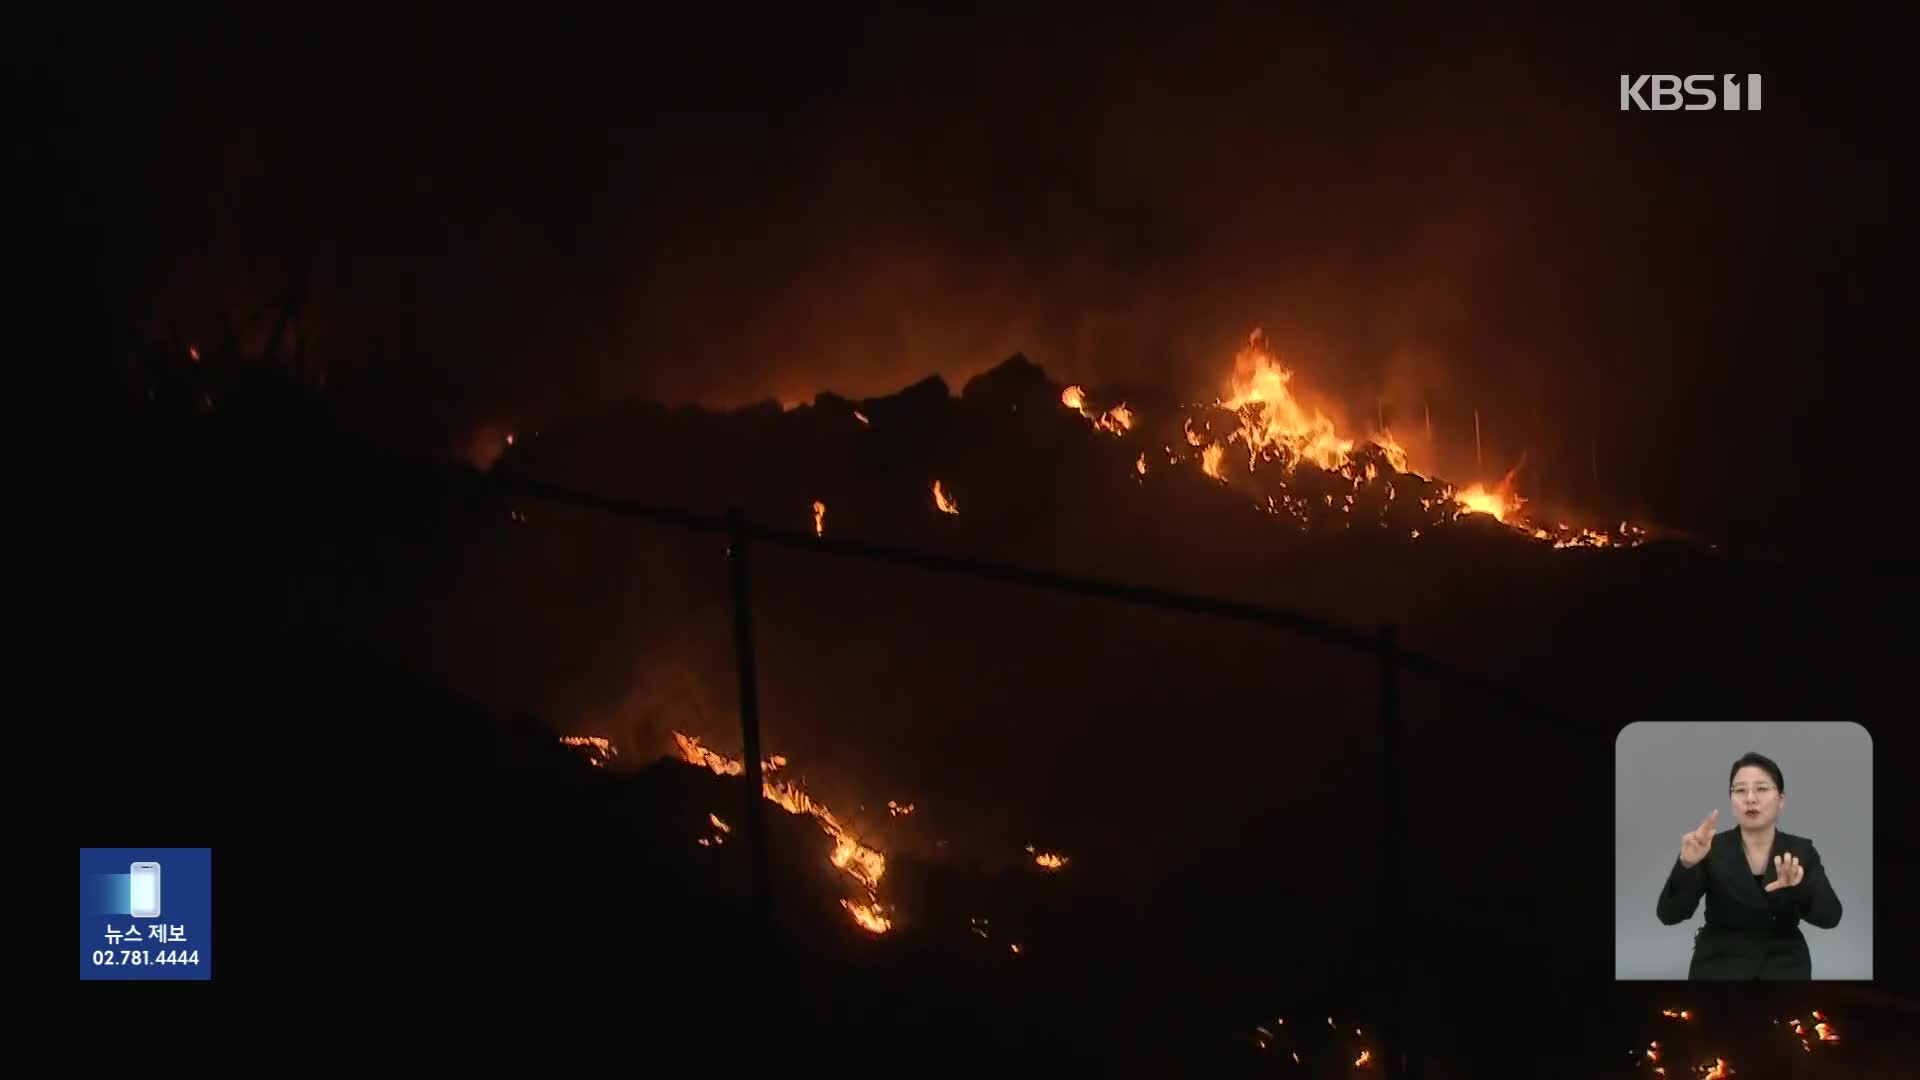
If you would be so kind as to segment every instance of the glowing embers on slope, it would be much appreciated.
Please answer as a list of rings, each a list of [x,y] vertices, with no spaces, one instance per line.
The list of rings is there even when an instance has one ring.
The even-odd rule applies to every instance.
[[[597,767],[605,767],[618,752],[611,742],[605,738],[590,736],[563,736],[558,739],[561,744],[578,748],[590,765]]]
[[[1034,863],[1041,868],[1050,872],[1057,871],[1065,866],[1070,859],[1066,856],[1056,852],[1038,851],[1033,844],[1026,845],[1026,851],[1034,856]]]
[[[1217,403],[1237,414],[1240,421],[1239,435],[1246,441],[1251,466],[1270,455],[1279,454],[1289,461],[1311,461],[1328,470],[1337,469],[1354,448],[1354,440],[1340,437],[1331,418],[1298,402],[1292,392],[1293,372],[1281,364],[1268,347],[1263,331],[1257,327],[1237,354],[1231,378],[1231,395]]]
[[[1296,522],[1302,529],[1386,527],[1415,540],[1444,524],[1480,514],[1553,547],[1631,547],[1645,541],[1647,531],[1624,522],[1617,531],[1537,523],[1526,519],[1516,483],[1526,455],[1497,483],[1476,482],[1461,488],[1414,472],[1408,451],[1385,426],[1362,439],[1340,431],[1334,420],[1299,398],[1293,371],[1282,364],[1257,328],[1237,354],[1226,394],[1209,405],[1191,405],[1179,420],[1186,451],[1163,445],[1169,465],[1194,464],[1204,476],[1234,489],[1253,488],[1254,506]],[[1090,405],[1084,388],[1075,384],[1061,393],[1062,404],[1093,422],[1094,428],[1118,436],[1136,432],[1159,442],[1125,403],[1103,414]],[[1246,453],[1247,470],[1227,467],[1228,450]],[[1145,452],[1130,446],[1136,478],[1145,474]],[[1396,500],[1418,499],[1418,510]]]
[[[1062,404],[1079,412],[1091,421],[1096,429],[1118,436],[1123,435],[1134,427],[1135,417],[1124,401],[1102,415],[1086,408],[1084,390],[1078,385],[1065,387],[1061,397]]]
[[[867,897],[863,902],[843,899],[841,903],[863,929],[882,934],[891,928],[891,921],[878,897],[878,885],[887,870],[884,854],[865,845],[836,818],[829,808],[815,800],[796,783],[774,778],[787,763],[785,758],[776,754],[762,761],[762,795],[791,814],[811,816],[835,844],[828,862],[859,885]],[[742,776],[745,772],[744,762],[716,752],[702,745],[696,737],[676,731],[673,736],[677,752],[683,761],[707,768],[721,776]]]

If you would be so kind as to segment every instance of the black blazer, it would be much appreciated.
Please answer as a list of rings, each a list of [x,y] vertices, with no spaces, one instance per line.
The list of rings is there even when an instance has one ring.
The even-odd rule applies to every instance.
[[[1706,899],[1705,924],[1696,934],[1688,979],[1807,980],[1812,978],[1810,954],[1799,921],[1830,930],[1838,925],[1843,912],[1810,839],[1777,831],[1762,883],[1756,883],[1747,862],[1738,826],[1714,835],[1708,855],[1689,870],[1676,857],[1657,904],[1660,922],[1674,926],[1691,918],[1703,894]],[[1772,859],[1783,854],[1794,854],[1804,866],[1801,884],[1767,893],[1763,888],[1777,879]]]

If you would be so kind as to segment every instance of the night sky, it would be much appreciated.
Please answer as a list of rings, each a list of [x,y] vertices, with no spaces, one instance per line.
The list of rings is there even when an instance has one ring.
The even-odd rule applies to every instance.
[[[1577,492],[1597,448],[1608,481],[1671,511],[1686,499],[1744,520],[1769,493],[1819,489],[1835,436],[1873,426],[1877,329],[1890,293],[1888,73],[1869,25],[1613,14],[1579,25],[1435,14],[1412,22],[1248,11],[1132,19],[1090,10],[1020,18],[772,14],[492,17],[475,12],[351,19],[317,11],[277,27],[235,18],[139,15],[112,37],[50,30],[26,59],[59,122],[47,160],[81,207],[85,243],[116,254],[108,302],[158,335],[212,336],[219,308],[250,315],[305,261],[313,270],[301,330],[340,391],[402,437],[445,446],[477,422],[554,423],[620,396],[714,404],[886,393],[933,372],[955,384],[1019,350],[1064,380],[1145,382],[1207,398],[1220,391],[1236,344],[1257,325],[1350,424],[1382,407],[1405,427],[1429,406],[1456,462],[1470,459],[1471,409],[1481,409],[1493,462],[1529,454],[1534,486]],[[1620,113],[1620,73],[1763,72],[1764,112]]]

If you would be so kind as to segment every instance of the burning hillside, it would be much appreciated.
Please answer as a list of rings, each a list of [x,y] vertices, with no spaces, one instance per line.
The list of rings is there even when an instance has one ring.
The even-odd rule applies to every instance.
[[[885,855],[861,842],[825,805],[812,798],[798,783],[774,778],[788,764],[784,756],[774,755],[763,762],[763,796],[791,814],[811,816],[835,843],[829,862],[863,891],[860,899],[841,899],[841,904],[862,928],[877,934],[891,930],[892,922],[879,898],[878,887],[887,870]],[[745,762],[716,752],[702,745],[698,738],[677,731],[672,735],[679,757],[690,764],[704,767],[721,776],[744,776]]]
[[[1342,435],[1332,419],[1299,401],[1293,390],[1294,373],[1273,352],[1261,330],[1255,329],[1235,358],[1228,394],[1207,405],[1191,404],[1163,417],[1142,417],[1123,400],[1104,411],[1090,406],[1087,390],[1076,384],[1061,392],[1061,403],[1127,445],[1137,473],[1145,476],[1152,442],[1160,441],[1157,457],[1176,467],[1197,467],[1204,475],[1246,493],[1256,507],[1306,532],[1382,527],[1412,540],[1470,515],[1485,515],[1554,548],[1635,546],[1645,540],[1646,530],[1623,520],[1611,528],[1578,527],[1561,520],[1536,522],[1523,509],[1529,500],[1519,493],[1518,478],[1525,465],[1524,455],[1497,483],[1457,486],[1422,474],[1391,430],[1372,430],[1362,439]]]

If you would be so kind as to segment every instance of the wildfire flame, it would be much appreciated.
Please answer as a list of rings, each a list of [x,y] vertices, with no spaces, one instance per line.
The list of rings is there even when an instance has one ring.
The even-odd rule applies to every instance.
[[[1394,480],[1406,475],[1425,485],[1429,479],[1412,471],[1411,455],[1383,422],[1363,440],[1341,433],[1332,419],[1298,399],[1294,373],[1273,352],[1262,330],[1255,328],[1237,353],[1225,396],[1216,399],[1212,406],[1232,412],[1236,424],[1223,441],[1215,439],[1213,423],[1200,413],[1181,418],[1186,443],[1200,452],[1195,460],[1206,477],[1232,484],[1223,464],[1228,443],[1244,442],[1249,474],[1260,472],[1263,463],[1277,463],[1279,479],[1269,474],[1256,482],[1264,488],[1254,505],[1298,521],[1303,528],[1314,525],[1309,498],[1342,515],[1343,529],[1363,523],[1368,508],[1349,495],[1342,505],[1320,491],[1298,499],[1272,494],[1272,486],[1288,487],[1299,467],[1307,464],[1350,480],[1356,493],[1365,485],[1381,485],[1387,504],[1395,501]],[[1525,456],[1497,483],[1476,482],[1461,489],[1443,484],[1443,498],[1423,497],[1418,500],[1434,525],[1482,513],[1520,532],[1560,548],[1631,547],[1646,540],[1646,530],[1622,522],[1618,531],[1541,525],[1526,521],[1514,479],[1526,461]],[[1084,387],[1075,384],[1062,390],[1061,403],[1090,421],[1096,429],[1120,436],[1136,429],[1136,416],[1124,402],[1103,414],[1091,407]],[[1145,454],[1137,454],[1135,473],[1145,473]],[[1184,459],[1166,447],[1169,464],[1180,465]],[[1418,539],[1422,530],[1408,529],[1409,539]]]
[[[797,784],[773,778],[786,764],[786,758],[775,755],[763,761],[762,795],[793,815],[810,815],[835,844],[828,862],[859,884],[868,897],[864,904],[843,900],[842,905],[851,913],[857,924],[873,933],[883,933],[892,927],[876,894],[887,867],[884,854],[865,845],[833,815],[830,809],[810,796]],[[677,752],[683,761],[707,768],[721,776],[744,776],[744,762],[716,752],[702,745],[696,737],[675,731],[673,736]]]
[[[944,513],[957,515],[959,511],[956,502],[946,494],[940,481],[936,479],[931,486],[936,506]]]
[[[892,922],[883,913],[883,909],[877,904],[856,903],[842,898],[840,904],[849,911],[857,924],[872,933],[881,934],[891,929]]]
[[[817,500],[812,503],[813,520],[816,537],[823,536],[824,532],[824,519],[826,508],[825,503]]]
[[[1032,845],[1028,845],[1026,849],[1029,853],[1034,855],[1034,862],[1039,866],[1051,872],[1061,868],[1070,860],[1066,856],[1052,852],[1040,852]]]
[[[1084,389],[1077,385],[1065,387],[1061,396],[1062,404],[1076,411],[1091,421],[1096,429],[1120,436],[1134,427],[1134,415],[1124,401],[1102,415],[1087,408]]]
[[[1317,410],[1308,410],[1294,398],[1290,385],[1294,374],[1269,351],[1263,330],[1257,328],[1250,333],[1247,344],[1237,353],[1231,381],[1232,394],[1219,403],[1237,414],[1241,422],[1239,433],[1247,442],[1251,465],[1264,456],[1283,451],[1290,460],[1311,460],[1329,471],[1338,467],[1353,449],[1353,440],[1339,438],[1334,423]]]
[[[610,759],[618,754],[617,748],[606,738],[587,736],[561,736],[558,741],[564,745],[583,748],[589,764],[598,767],[604,767]]]
[[[1202,470],[1206,475],[1223,482],[1227,480],[1221,468],[1221,462],[1224,455],[1224,448],[1217,444],[1206,446],[1202,454]]]

